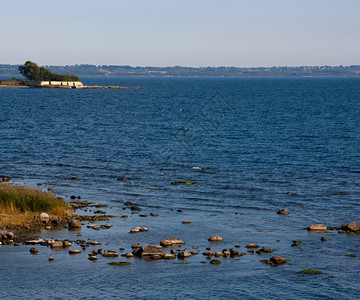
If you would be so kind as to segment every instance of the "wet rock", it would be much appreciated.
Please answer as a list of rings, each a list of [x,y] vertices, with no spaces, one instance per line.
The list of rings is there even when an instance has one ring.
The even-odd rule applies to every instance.
[[[185,248],[184,250],[180,251],[177,255],[178,258],[181,259],[187,258],[192,256],[192,254],[187,252],[188,250]]]
[[[210,263],[211,264],[220,264],[223,262],[217,259],[213,259],[215,260],[211,260]]]
[[[26,246],[27,245],[34,245],[44,243],[44,239],[38,239],[34,240],[29,240],[24,242]]]
[[[210,257],[214,255],[214,251],[209,250],[204,252],[203,253],[204,256]]]
[[[140,229],[138,228],[132,228],[129,233],[139,233],[140,231]]]
[[[94,246],[96,245],[100,245],[102,244],[97,241],[92,241],[91,240],[90,245]]]
[[[270,253],[274,252],[274,250],[269,248],[264,247],[255,252],[259,255],[260,255],[264,253]]]
[[[183,219],[182,224],[188,224],[192,223],[192,222],[188,220],[184,220]]]
[[[259,248],[259,245],[258,245],[254,243],[250,243],[245,246],[245,247],[249,249],[252,249]]]
[[[351,223],[345,224],[341,226],[341,230],[343,230],[349,232],[360,232],[360,224],[355,223],[357,222],[353,222]]]
[[[167,253],[164,255],[164,259],[167,260],[175,259],[176,257],[176,255],[175,254],[171,254]]]
[[[200,253],[197,251],[190,251],[190,254],[193,255],[197,255]]]
[[[11,178],[8,176],[1,176],[1,181],[4,182],[9,182]]]
[[[128,181],[128,179],[124,177],[118,177],[117,180],[120,181]]]
[[[61,241],[54,241],[50,243],[49,241],[49,243],[50,247],[53,248],[63,248],[63,242]]]
[[[284,215],[288,215],[291,213],[286,209],[282,209],[278,211],[277,214]]]
[[[99,253],[95,250],[93,250],[87,254],[89,255],[87,256],[95,256]]]
[[[186,243],[181,240],[182,239],[176,238],[167,238],[165,239],[160,241],[160,245],[165,247],[174,245],[179,244],[184,244]]]
[[[48,260],[49,262],[54,260],[55,259],[51,256],[49,256]]]
[[[64,241],[63,242],[63,247],[66,248],[71,247],[72,243],[70,241],[66,240]]]
[[[151,256],[158,256],[163,257],[165,256],[165,252],[153,246],[147,245],[143,250],[141,254],[142,257]]]
[[[287,263],[288,260],[280,256],[274,256],[270,258],[270,262],[275,266],[281,265]]]
[[[69,229],[80,229],[82,225],[80,221],[75,219],[73,219],[68,222]]]
[[[106,224],[105,225],[101,225],[100,228],[103,229],[109,229],[113,226],[112,225]]]
[[[131,211],[139,211],[142,209],[138,207],[139,206],[131,205],[130,208]]]
[[[312,224],[314,225],[310,225],[307,229],[307,230],[312,231],[323,232],[327,231],[327,229],[326,225],[322,224]]]
[[[142,245],[140,244],[134,244],[130,247],[133,249],[137,249],[142,248]]]
[[[215,257],[223,257],[224,255],[222,252],[218,251],[215,252]]]
[[[207,240],[210,241],[223,241],[223,238],[218,235],[215,235],[211,237]]]
[[[231,255],[230,251],[226,250],[228,249],[223,249],[222,252],[223,253],[225,257],[227,257]]]
[[[78,249],[71,249],[70,251],[69,249],[69,254],[73,255],[82,253],[82,251]]]
[[[39,218],[41,222],[46,223],[48,222],[50,218],[48,214],[44,212],[43,212],[39,214]]]
[[[33,247],[28,251],[33,254],[38,254],[39,250],[36,248]]]
[[[112,250],[107,250],[102,254],[104,258],[105,257],[117,257],[119,256],[117,252]]]
[[[93,224],[89,225],[87,225],[87,229],[88,228],[95,230],[100,230],[100,229],[97,225]]]
[[[88,259],[92,261],[94,261],[98,260],[98,257],[96,256],[89,256]]]

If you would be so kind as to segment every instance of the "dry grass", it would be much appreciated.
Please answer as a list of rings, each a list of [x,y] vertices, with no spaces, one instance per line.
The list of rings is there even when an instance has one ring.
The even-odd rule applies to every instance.
[[[40,212],[44,212],[62,217],[66,215],[70,207],[63,199],[57,197],[52,192],[46,192],[36,188],[0,183],[0,227],[9,226],[28,226],[36,221],[36,217]]]

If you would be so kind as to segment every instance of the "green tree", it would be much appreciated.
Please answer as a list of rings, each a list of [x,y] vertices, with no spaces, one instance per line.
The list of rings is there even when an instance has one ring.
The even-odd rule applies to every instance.
[[[43,67],[39,67],[36,63],[30,61],[26,61],[24,65],[19,67],[18,69],[20,73],[21,74],[26,78],[29,80],[36,81],[79,81],[79,77],[72,75],[62,75],[50,72],[49,70]]]

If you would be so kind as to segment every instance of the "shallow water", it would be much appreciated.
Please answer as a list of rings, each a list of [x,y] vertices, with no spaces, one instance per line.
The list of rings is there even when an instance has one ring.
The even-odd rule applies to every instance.
[[[8,88],[0,90],[0,173],[11,176],[15,182],[35,186],[40,182],[44,189],[50,187],[67,199],[72,195],[79,195],[85,200],[109,205],[104,210],[109,214],[120,216],[126,214],[128,218],[115,218],[110,221],[112,229],[96,231],[85,228],[81,230],[82,239],[98,240],[104,249],[130,248],[132,243],[157,244],[165,237],[178,237],[184,240],[188,249],[199,248],[200,253],[210,246],[216,250],[241,245],[240,251],[246,251],[245,245],[250,242],[278,250],[274,253],[293,260],[282,266],[273,269],[258,260],[271,258],[271,254],[242,256],[239,260],[227,259],[220,265],[200,264],[204,258],[201,254],[188,259],[185,264],[180,261],[146,261],[131,258],[132,265],[122,267],[109,266],[106,262],[123,260],[102,258],[95,263],[87,260],[87,251],[77,256],[69,256],[66,250],[57,252],[40,246],[40,255],[33,256],[28,251],[31,246],[0,246],[0,278],[2,298],[121,298],[196,298],[299,299],[353,299],[359,297],[358,282],[359,258],[343,257],[344,253],[359,254],[359,236],[339,234],[335,231],[324,234],[312,234],[303,229],[311,224],[320,223],[336,227],[359,219],[360,135],[360,78],[255,79],[207,78],[105,78],[83,77],[84,84],[134,86],[142,89],[106,90],[39,89],[18,89]],[[154,213],[157,217],[142,218],[123,208],[126,201],[137,203],[145,214]],[[76,233],[64,230],[40,233],[41,237],[80,239]],[[312,276],[300,275],[299,271],[308,268],[321,270],[324,274]],[[133,226],[145,226],[151,229],[147,232],[128,234]],[[225,240],[214,245],[206,240],[215,233]],[[196,185],[170,185],[174,180],[200,182]],[[292,213],[288,216],[278,216],[275,211],[285,207]],[[303,247],[290,247],[293,240],[302,240]],[[116,177],[127,177],[127,182],[116,181]],[[192,224],[182,225],[181,220],[191,220]],[[75,182],[68,179],[74,176],[83,179]],[[46,260],[50,254],[56,259],[50,263]],[[329,242],[320,242],[322,236],[329,237]]]

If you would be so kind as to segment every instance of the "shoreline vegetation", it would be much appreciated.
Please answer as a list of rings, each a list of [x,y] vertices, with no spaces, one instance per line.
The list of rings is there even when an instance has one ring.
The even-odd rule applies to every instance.
[[[342,66],[296,66],[262,67],[245,68],[239,67],[191,67],[183,67],[179,66],[169,67],[136,67],[125,65],[121,66],[113,65],[99,65],[79,64],[81,65],[50,66],[40,67],[43,69],[47,68],[49,72],[56,72],[58,75],[63,74],[76,74],[76,76],[119,76],[148,77],[360,77],[360,65]],[[0,64],[0,75],[10,75],[18,73],[20,65]],[[75,75],[66,75],[70,77]]]
[[[16,185],[6,182],[0,183],[0,229],[28,229],[36,227],[42,227],[45,219],[50,220],[57,220],[57,223],[63,223],[63,220],[72,214],[72,207],[63,198],[58,197],[51,191],[44,191],[40,189],[28,187],[20,185]]]

